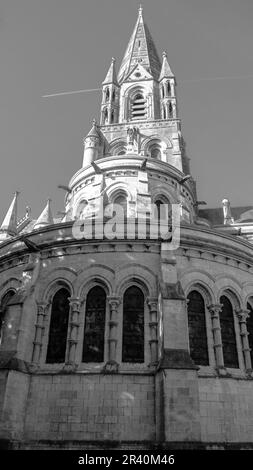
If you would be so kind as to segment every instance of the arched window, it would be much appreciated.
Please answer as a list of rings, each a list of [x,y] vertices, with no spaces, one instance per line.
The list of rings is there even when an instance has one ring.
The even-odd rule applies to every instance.
[[[111,113],[111,123],[115,122],[114,121],[114,110],[112,110]]]
[[[131,111],[131,115],[132,119],[145,119],[146,115],[146,100],[142,94],[141,93],[137,93],[134,97],[132,101]]]
[[[171,220],[171,206],[168,200],[156,199],[155,204],[155,205],[157,209],[155,216],[156,219],[165,221],[167,220]]]
[[[220,297],[220,302],[222,305],[222,309],[220,313],[220,321],[222,340],[223,349],[224,367],[239,368],[238,359],[238,355],[237,351],[235,331],[234,324],[234,319],[233,308],[231,303],[229,299],[224,295]]]
[[[0,347],[3,342],[4,334],[4,333],[6,318],[7,307],[8,303],[13,296],[15,295],[15,291],[13,290],[8,290],[4,295],[2,298],[1,302],[0,311]]]
[[[249,334],[248,336],[249,346],[251,350],[251,352],[250,350],[252,366],[253,366],[253,309],[250,303],[247,303],[247,308],[249,311],[249,315],[247,319],[247,330]]]
[[[189,293],[188,298],[188,319],[189,337],[190,353],[191,357],[196,364],[201,365],[208,365],[209,363],[207,340],[206,324],[205,313],[205,303],[203,297],[198,291],[194,290]]]
[[[123,333],[122,356],[122,362],[139,363],[144,362],[144,296],[141,290],[136,286],[131,286],[125,291],[123,301]]]
[[[105,124],[108,120],[108,111],[106,107],[104,110],[104,122]]]
[[[105,91],[105,100],[108,101],[109,101],[110,96],[110,92],[108,86]]]
[[[106,303],[106,294],[103,288],[99,286],[94,286],[89,292],[87,296],[86,303],[83,350],[82,362],[104,362],[104,343],[105,325]]]
[[[163,106],[163,119],[166,119],[166,108],[167,107]]]
[[[170,82],[167,82],[167,88],[168,96],[171,96],[171,89]]]
[[[69,299],[70,295],[69,291],[65,288],[60,288],[56,293],[53,298],[51,312],[51,317],[49,331],[49,335],[47,352],[46,363],[64,363],[65,361],[66,350],[67,340],[68,322],[69,318]]]
[[[169,117],[172,118],[173,116],[173,108],[171,102],[169,104]]]
[[[113,90],[112,95],[112,102],[116,101],[115,100],[115,90]]]
[[[164,97],[164,89],[163,84],[160,89],[162,100]]]
[[[124,213],[124,217],[128,216],[127,215],[127,198],[125,194],[120,194],[114,199],[113,203],[119,205],[123,208]]]
[[[152,145],[149,149],[151,158],[159,159],[160,161],[161,157],[161,152],[160,147],[156,144]]]

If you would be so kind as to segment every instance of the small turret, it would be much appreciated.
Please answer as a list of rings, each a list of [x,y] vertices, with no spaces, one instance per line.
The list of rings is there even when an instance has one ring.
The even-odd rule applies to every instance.
[[[101,116],[101,125],[114,123],[118,122],[119,106],[119,85],[117,79],[115,67],[115,60],[113,57],[111,63],[105,79],[102,84],[102,93]]]
[[[84,139],[84,150],[83,163],[83,167],[85,167],[89,165],[97,159],[100,140],[100,137],[97,124],[95,119],[94,118],[92,128]]]
[[[54,224],[53,213],[52,215],[51,204],[51,199],[48,199],[46,206],[40,215],[36,222],[34,226],[34,229],[37,229],[42,228],[46,226]]]
[[[174,75],[171,70],[170,66],[167,59],[167,53],[163,51],[163,61],[160,76],[159,78],[160,88],[161,115],[162,119],[172,119],[177,117],[176,105],[175,84],[175,79]]]
[[[17,204],[18,192],[15,192],[15,194],[10,206],[4,219],[0,229],[0,242],[4,241],[9,238],[14,236],[17,235]]]

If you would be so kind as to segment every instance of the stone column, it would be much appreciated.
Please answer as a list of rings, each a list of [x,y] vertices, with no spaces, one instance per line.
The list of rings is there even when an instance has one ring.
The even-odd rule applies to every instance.
[[[147,298],[147,303],[149,307],[150,319],[149,323],[150,331],[150,339],[149,344],[150,342],[151,360],[151,364],[156,364],[158,360],[158,345],[157,330],[158,326],[157,309],[157,299],[153,298]]]
[[[242,349],[245,363],[245,367],[247,371],[251,371],[252,367],[250,351],[248,337],[249,334],[247,330],[247,319],[249,315],[249,310],[245,309],[245,310],[241,309],[237,309],[236,312],[238,319],[239,319],[240,333],[242,344]]]
[[[208,306],[208,310],[210,311],[211,315],[214,344],[214,348],[216,361],[216,364],[218,368],[224,368],[223,348],[222,345],[221,327],[220,324],[220,317],[219,315],[222,309],[222,305],[220,304],[213,304]]]
[[[78,341],[78,334],[80,322],[79,321],[79,316],[81,303],[79,298],[73,298],[69,297],[70,311],[69,334],[68,341],[67,356],[66,363],[69,364],[75,364],[76,354],[76,349]]]
[[[117,297],[109,297],[108,300],[110,308],[109,322],[108,333],[108,362],[111,363],[116,362],[117,343],[118,341],[117,337],[118,315],[118,308],[120,301],[121,300]]]
[[[44,326],[47,307],[47,304],[43,302],[39,303],[37,303],[37,321],[35,325],[35,339],[33,343],[34,345],[33,349],[32,362],[37,363],[39,363],[41,355],[43,335],[45,326]]]

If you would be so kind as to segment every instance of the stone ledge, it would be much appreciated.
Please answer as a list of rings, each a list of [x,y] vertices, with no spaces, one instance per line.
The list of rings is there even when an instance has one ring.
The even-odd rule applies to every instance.
[[[195,365],[195,364],[191,358],[189,353],[187,350],[175,349],[165,349],[164,352],[163,356],[158,365],[158,370],[161,369],[186,369],[197,370],[200,368],[199,367]]]

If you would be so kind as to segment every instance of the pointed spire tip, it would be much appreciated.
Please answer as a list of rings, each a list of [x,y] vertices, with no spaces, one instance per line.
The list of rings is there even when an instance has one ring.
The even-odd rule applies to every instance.
[[[143,9],[142,4],[140,4],[139,9],[139,15],[141,18],[143,11]]]

